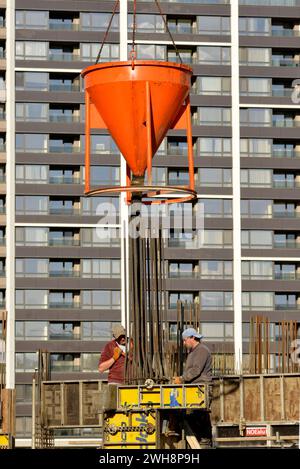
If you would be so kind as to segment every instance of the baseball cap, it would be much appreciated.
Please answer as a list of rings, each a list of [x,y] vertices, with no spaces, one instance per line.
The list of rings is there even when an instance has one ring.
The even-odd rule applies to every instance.
[[[117,339],[121,336],[125,336],[126,338],[126,332],[123,326],[122,325],[117,323],[112,326],[112,332],[113,336]]]
[[[196,329],[192,328],[188,328],[184,330],[182,334],[182,338],[185,339],[189,337],[194,337],[200,339],[204,338],[203,337],[203,335],[197,332]]]

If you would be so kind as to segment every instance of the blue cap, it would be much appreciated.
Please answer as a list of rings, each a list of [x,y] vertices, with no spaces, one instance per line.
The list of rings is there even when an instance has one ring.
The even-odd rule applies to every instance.
[[[183,339],[190,337],[194,337],[200,339],[204,338],[203,337],[203,335],[197,332],[196,329],[192,328],[188,328],[183,331],[182,336]]]

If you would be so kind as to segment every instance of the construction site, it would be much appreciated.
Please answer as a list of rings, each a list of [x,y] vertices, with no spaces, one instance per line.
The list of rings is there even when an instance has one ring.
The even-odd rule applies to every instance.
[[[140,59],[137,46],[137,1],[129,2],[132,19],[132,28],[128,39],[128,5],[126,0],[117,0],[110,8],[110,16],[95,62],[81,70],[85,97],[85,157],[84,161],[85,183],[83,197],[88,198],[118,195],[122,209],[120,213],[122,291],[121,296],[121,323],[124,330],[124,350],[115,355],[105,371],[114,366],[122,353],[124,357],[124,381],[116,383],[101,374],[98,379],[55,379],[51,369],[51,350],[46,345],[38,350],[38,362],[32,377],[32,414],[30,442],[33,449],[69,447],[58,442],[57,435],[66,430],[92,430],[91,437],[85,440],[79,436],[71,446],[113,450],[124,449],[163,449],[174,450],[236,448],[299,448],[300,392],[300,322],[283,314],[274,321],[268,311],[252,311],[249,316],[247,341],[243,340],[242,306],[235,308],[246,297],[236,284],[233,303],[233,342],[211,343],[201,333],[205,315],[201,302],[178,296],[171,311],[168,293],[168,248],[166,243],[172,230],[195,230],[200,237],[206,227],[205,206],[201,208],[195,182],[195,159],[191,103],[193,67],[181,57],[182,45],[178,45],[166,20],[165,5],[155,0],[152,5],[165,28],[165,33],[174,52],[175,61]],[[0,357],[0,449],[15,449],[16,429],[16,390],[7,381],[6,349],[9,312],[3,311],[1,318]],[[157,184],[153,172],[157,152],[169,131],[178,131],[187,150],[184,165],[188,175],[184,184]],[[95,163],[102,155],[93,155],[91,138],[100,129],[112,137],[120,153],[120,185],[96,185],[93,175]],[[202,339],[211,356],[211,379],[198,379],[184,380],[188,357],[192,351],[185,346],[185,331],[192,331],[187,339]],[[120,21],[120,60],[108,61],[102,56],[116,13]],[[240,273],[241,258],[235,253],[232,260],[234,272]],[[231,4],[231,19],[238,19],[238,1]],[[106,213],[108,224],[112,223],[108,209]],[[232,96],[232,114],[234,114],[234,96]]]

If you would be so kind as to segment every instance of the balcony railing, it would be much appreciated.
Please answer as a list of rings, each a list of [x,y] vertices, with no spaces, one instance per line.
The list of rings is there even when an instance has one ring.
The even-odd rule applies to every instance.
[[[72,84],[73,85],[67,84],[52,84],[50,81],[49,87],[49,91],[53,91],[72,92],[79,92],[81,91],[79,83],[78,85]]]
[[[49,152],[52,153],[80,153],[81,151],[81,150],[78,146],[60,145],[51,145],[51,143],[50,142],[49,148]],[[47,152],[47,150],[39,150],[42,152]]]
[[[65,333],[57,334],[51,334],[50,332],[49,336],[49,340],[80,340],[81,338],[81,334],[69,333],[70,334]]]
[[[52,277],[58,277],[65,278],[63,277],[74,278],[79,278],[81,274],[80,271],[70,271],[64,270],[66,271],[50,271],[48,275],[47,273],[47,276]]]
[[[49,122],[68,123],[79,123],[80,121],[80,116],[76,115],[65,115],[59,114],[57,115],[49,115]]]
[[[49,30],[60,30],[75,31],[79,31],[80,29],[80,25],[76,23],[57,22],[52,22],[50,19],[48,26]]]
[[[79,239],[75,239],[66,237],[64,238],[57,238],[49,239],[48,241],[48,245],[51,246],[80,246],[80,241]]]
[[[272,122],[272,126],[275,127],[287,127],[291,128],[296,127],[300,127],[300,121],[293,118],[287,119],[275,119],[273,118]],[[300,119],[300,115],[299,118]]]
[[[80,302],[76,302],[72,301],[74,302],[49,302],[49,303],[48,307],[51,309],[79,309],[80,307]]]
[[[52,361],[50,367],[51,371],[54,372],[66,372],[64,373],[73,372],[80,372],[81,370],[81,366],[79,365],[75,365],[71,362],[72,363],[62,362],[56,362]]]
[[[273,244],[273,248],[278,249],[299,249],[300,247],[300,242],[298,242],[294,240],[288,240],[280,242],[276,241]]]
[[[276,158],[300,158],[300,151],[291,150],[285,149],[287,150],[281,150],[273,149],[272,152],[272,156]]]
[[[49,214],[52,215],[79,215],[81,214],[81,210],[76,208],[61,207],[57,208],[52,208],[50,207],[48,211]]]
[[[80,61],[85,59],[81,59],[80,54],[76,53],[69,52],[61,53],[57,53],[50,51],[49,52],[48,56],[44,58],[44,60],[48,58],[48,60],[55,61],[67,61],[65,62]]]
[[[81,182],[79,177],[65,176],[50,176],[49,179],[49,183],[52,184],[80,184],[80,182]]]

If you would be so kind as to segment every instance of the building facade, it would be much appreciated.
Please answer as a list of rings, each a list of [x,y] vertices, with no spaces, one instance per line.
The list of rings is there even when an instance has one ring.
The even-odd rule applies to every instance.
[[[97,367],[100,351],[111,334],[111,324],[121,320],[122,277],[120,240],[118,236],[120,210],[118,197],[84,197],[84,131],[85,109],[81,70],[96,60],[115,2],[92,0],[0,0],[0,252],[0,302],[9,315],[8,344],[9,381],[17,390],[17,437],[21,440],[31,436],[31,381],[37,362],[37,349],[50,351],[52,379],[98,378]],[[162,1],[162,9],[183,61],[193,67],[191,103],[192,108],[195,173],[198,201],[204,208],[204,233],[200,245],[196,232],[182,233],[173,229],[165,249],[170,327],[174,327],[177,299],[200,303],[202,333],[214,351],[231,354],[239,350],[247,364],[251,316],[260,315],[270,318],[273,343],[272,366],[276,372],[276,340],[280,320],[298,320],[300,304],[300,204],[300,133],[300,49],[300,2],[296,0],[240,1],[218,0]],[[155,3],[143,1],[137,3],[137,55],[139,59],[178,61],[169,35]],[[154,183],[180,185],[188,181],[187,148],[183,131],[171,130],[154,160]],[[93,133],[91,143],[94,185],[120,185],[120,155],[107,131]],[[114,19],[101,56],[102,61],[119,60],[119,14]],[[115,218],[108,228],[101,222],[103,202],[112,204]],[[131,29],[133,5],[130,1],[128,22]]]

